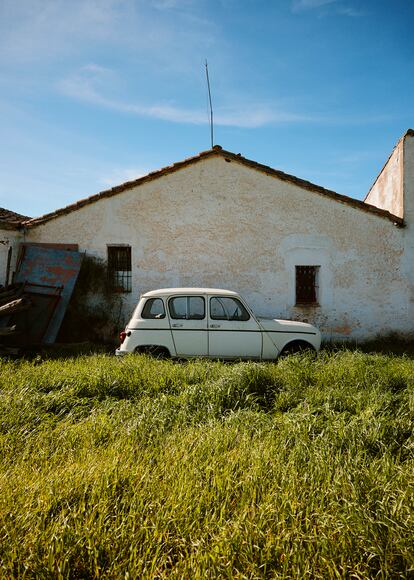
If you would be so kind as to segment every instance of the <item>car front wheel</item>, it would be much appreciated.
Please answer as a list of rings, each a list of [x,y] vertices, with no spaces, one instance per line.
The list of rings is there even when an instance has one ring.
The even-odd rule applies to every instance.
[[[285,346],[281,352],[280,356],[287,356],[295,354],[309,352],[314,353],[316,352],[314,348],[310,343],[304,341],[296,340],[298,341],[293,341]]]

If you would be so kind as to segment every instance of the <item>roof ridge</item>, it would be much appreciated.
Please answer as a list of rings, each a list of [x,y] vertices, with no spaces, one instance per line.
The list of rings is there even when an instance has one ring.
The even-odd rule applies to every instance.
[[[321,194],[340,202],[345,203],[390,219],[402,226],[403,219],[387,211],[365,202],[337,192],[325,188],[303,179],[273,168],[245,158],[239,154],[235,154],[226,150],[222,150],[223,154],[230,156],[235,160],[243,163],[275,176],[285,181],[292,182],[301,187]]]
[[[222,148],[216,144],[212,149],[206,150],[185,159],[152,171],[134,180],[130,180],[82,199],[58,209],[28,220],[23,223],[26,227],[32,227],[59,216],[63,215],[106,197],[112,197],[112,196],[162,176],[162,175],[172,173],[178,170],[182,167],[190,164],[210,155],[218,153]]]
[[[388,219],[399,225],[403,225],[403,219],[387,211],[362,201],[333,191],[308,181],[246,158],[241,155],[225,150],[219,145],[214,145],[213,148],[203,151],[198,154],[151,172],[134,180],[128,181],[93,195],[41,216],[24,221],[25,227],[34,227],[55,218],[69,213],[104,198],[108,198],[152,180],[175,172],[191,164],[213,156],[219,156],[233,160],[287,182],[293,183],[303,188],[320,194],[335,200]]]

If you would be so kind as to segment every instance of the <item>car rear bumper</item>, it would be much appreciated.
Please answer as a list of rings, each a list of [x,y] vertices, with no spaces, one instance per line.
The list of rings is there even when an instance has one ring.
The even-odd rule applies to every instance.
[[[124,356],[128,354],[129,354],[129,352],[124,350],[122,350],[119,348],[115,350],[115,356]]]

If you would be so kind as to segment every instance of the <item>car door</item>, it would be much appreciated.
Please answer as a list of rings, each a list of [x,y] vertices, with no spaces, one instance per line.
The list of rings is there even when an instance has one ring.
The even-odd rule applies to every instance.
[[[169,297],[168,304],[170,321],[173,339],[177,355],[182,356],[208,356],[208,342],[206,306],[206,297],[199,295],[180,295]]]
[[[262,335],[261,330],[257,322],[237,297],[215,295],[209,297],[209,316],[208,320],[209,334],[209,356],[221,358],[261,358],[262,346]]]

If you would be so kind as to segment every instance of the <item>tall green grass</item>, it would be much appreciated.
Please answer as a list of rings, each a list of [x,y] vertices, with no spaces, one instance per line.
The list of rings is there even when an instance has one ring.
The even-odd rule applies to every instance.
[[[414,578],[414,361],[404,357],[371,355],[344,351],[313,356],[289,357],[276,364],[156,361],[143,356],[118,359],[103,355],[59,360],[0,362],[0,578]]]

